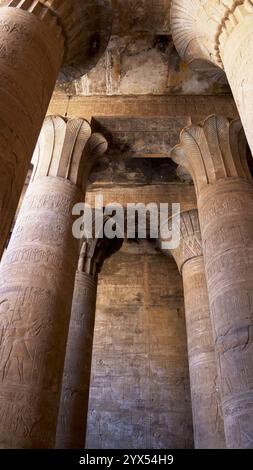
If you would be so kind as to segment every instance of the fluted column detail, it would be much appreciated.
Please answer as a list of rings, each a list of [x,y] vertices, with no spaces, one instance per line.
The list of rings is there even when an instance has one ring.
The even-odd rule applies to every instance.
[[[87,240],[83,243],[79,259],[78,269],[76,274],[71,316],[65,361],[56,439],[56,448],[65,449],[73,449],[83,448],[85,444],[86,426],[88,407],[92,352],[95,318],[98,275],[102,268],[105,259],[120,248],[122,244],[122,240],[115,239],[109,240],[101,235],[101,238],[97,238]],[[105,216],[104,223],[108,220]]]
[[[0,138],[0,216],[1,223],[0,244],[0,258],[10,231],[31,159],[48,107],[58,75],[61,69],[60,78],[68,80],[79,77],[95,64],[101,54],[104,50],[109,38],[110,22],[110,1],[106,0],[103,4],[97,0],[81,2],[77,0],[16,0],[6,1],[0,0],[0,91],[1,113]]]
[[[228,448],[253,448],[253,363],[252,359],[253,347],[253,338],[251,334],[253,330],[251,293],[253,284],[253,227],[252,222],[253,200],[253,189],[252,180],[247,165],[245,139],[239,122],[216,116],[210,116],[203,124],[183,129],[181,136],[181,143],[172,150],[172,158],[179,164],[186,165],[192,175],[196,188],[203,247],[203,251],[215,344],[215,349],[221,385],[221,392],[226,440]]]
[[[61,383],[74,285],[75,273],[79,255],[78,250],[79,243],[72,235],[72,211],[74,204],[84,200],[86,183],[90,169],[107,147],[105,139],[98,134],[92,134],[89,124],[81,119],[69,120],[59,116],[46,118],[38,143],[38,162],[18,216],[10,242],[0,267],[0,304],[1,318],[0,357],[0,448],[46,448],[54,446]]]
[[[199,69],[207,66],[202,62],[216,65],[225,71],[235,99],[250,147],[253,154],[253,131],[251,123],[253,114],[253,0],[248,0],[173,0],[171,11],[171,23],[172,33],[176,47],[184,61]]]
[[[212,449],[225,448],[224,426],[221,405],[217,367],[214,349],[214,341],[211,320],[204,265],[201,234],[197,209],[183,213],[177,221],[177,228],[180,232],[180,244],[177,249],[169,250],[175,260],[183,278],[188,350],[192,405],[194,434],[195,449]]]

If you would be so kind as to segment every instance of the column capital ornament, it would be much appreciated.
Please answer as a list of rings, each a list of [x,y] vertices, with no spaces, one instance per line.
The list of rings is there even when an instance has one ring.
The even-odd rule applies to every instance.
[[[219,180],[230,178],[240,178],[249,181],[253,181],[247,163],[247,141],[240,120],[231,120],[222,116],[211,115],[198,125],[192,125],[183,129],[180,135],[180,143],[174,147],[171,153],[171,157],[173,161],[182,166],[190,173],[194,182],[197,195],[207,186],[215,184]]]
[[[84,191],[85,189],[88,177],[92,169],[100,158],[106,151],[108,147],[106,139],[99,133],[92,133],[90,125],[87,121],[81,118],[70,119],[59,116],[47,116],[43,125],[36,148],[34,157],[36,162],[31,182],[45,176],[50,176],[62,178],[68,180]]]
[[[169,249],[169,254],[171,254],[175,260],[179,270],[181,274],[184,264],[193,259],[198,257],[203,256],[202,243],[199,220],[197,208],[192,210],[183,212],[180,214],[180,218],[176,218],[176,228],[174,220],[174,229],[177,229],[180,233],[180,243],[177,249]],[[169,220],[169,227],[171,230],[172,222],[172,217]]]
[[[103,233],[104,227],[109,220],[112,219],[110,216],[104,216],[103,222],[101,228],[99,236],[92,238],[87,238],[83,240],[81,247],[77,272],[86,274],[90,276],[95,280],[100,272],[103,266],[105,260],[110,257],[120,249],[123,243],[123,239],[116,238],[110,239],[106,237]],[[93,233],[95,233],[95,217],[92,221],[93,225]]]
[[[236,26],[247,16],[253,13],[253,0],[172,0],[171,13],[171,26],[173,39],[176,47],[180,55],[186,63],[191,64],[198,69],[204,60],[223,68],[222,51],[227,38],[228,38]]]
[[[111,0],[7,0],[0,0],[1,7],[16,8],[30,13],[37,16],[41,20],[45,22],[50,26],[52,22],[57,23],[64,38],[65,46],[65,53],[62,68],[59,79],[69,81],[79,78],[93,68],[106,49],[111,34],[112,20],[112,11]]]

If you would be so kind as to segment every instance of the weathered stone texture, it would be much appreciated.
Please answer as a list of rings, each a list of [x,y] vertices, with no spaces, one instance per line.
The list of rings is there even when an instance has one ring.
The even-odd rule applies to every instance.
[[[83,448],[85,444],[85,434],[88,404],[93,337],[96,306],[97,278],[94,279],[91,275],[83,272],[76,272],[75,285],[73,296],[70,325],[69,329],[67,346],[65,360],[60,403],[56,436],[56,449],[64,449]]]
[[[221,116],[210,116],[200,126],[192,126],[181,133],[181,144],[174,149],[172,156],[177,162],[186,166],[192,175],[197,195],[205,268],[214,336],[215,348],[220,383],[226,442],[228,448],[253,448],[253,364],[252,360],[253,342],[252,332],[253,326],[251,310],[252,306],[251,296],[253,280],[253,231],[252,222],[253,194],[252,178],[247,165],[246,141],[240,121],[231,121]]]
[[[242,180],[227,179],[206,190],[200,201],[200,218],[202,229],[204,252],[210,304],[215,335],[216,352],[218,361],[219,373],[221,377],[221,389],[227,444],[231,448],[253,448],[252,434],[253,430],[253,366],[252,362],[253,346],[253,325],[251,312],[252,306],[253,265],[252,228],[253,190],[252,184]]]
[[[63,65],[62,74],[64,79],[76,78],[92,68],[104,51],[110,36],[112,19],[110,1],[89,0],[84,2],[80,0],[53,0],[49,2],[45,0],[0,0],[0,66],[1,70],[0,85],[1,116],[0,125],[1,129],[0,134],[0,218],[1,222],[0,245],[0,258],[9,235],[30,162],[58,75]]]
[[[188,350],[192,408],[193,415],[194,441],[195,449],[209,449],[226,448],[222,413],[219,381],[214,346],[214,337],[212,327],[208,294],[203,256],[202,241],[197,209],[191,211],[183,212],[174,222],[181,238],[179,246],[169,252],[164,251],[165,255],[171,253],[175,260],[182,275],[183,280]],[[168,223],[172,224],[172,218]]]
[[[88,421],[87,448],[193,448],[193,440],[186,339],[182,286],[176,265],[172,259],[168,260],[162,255],[157,253],[144,242],[125,244],[122,250],[105,263],[99,283],[93,355],[93,360]]]
[[[192,185],[177,184],[173,183],[161,185],[156,184],[148,186],[149,185],[139,185],[130,187],[118,185],[114,187],[109,186],[103,188],[104,204],[110,204],[114,202],[122,204],[125,208],[127,203],[131,203],[135,204],[136,202],[145,204],[154,203],[160,204],[161,203],[168,203],[170,206],[173,203],[180,203],[181,207],[181,210],[190,210],[196,208],[196,196]],[[96,187],[95,183],[90,186],[90,190],[87,194],[87,202],[93,206],[95,202],[95,197],[101,193],[101,187]]]
[[[122,117],[98,116],[93,118],[91,124],[93,129],[103,133],[109,143],[110,151],[118,152],[122,158],[130,157],[139,158],[168,158],[172,149],[179,141],[179,137],[181,130],[192,122],[190,116],[165,117],[161,118],[157,117]]]
[[[68,336],[61,392],[61,397],[58,418],[58,422],[56,436],[56,448],[65,449],[76,449],[83,448],[85,443],[87,417],[93,341],[96,308],[97,286],[98,276],[102,268],[105,259],[111,255],[119,249],[123,243],[123,239],[108,239],[102,236],[102,231],[105,224],[109,221],[110,217],[105,217],[99,231],[102,238],[87,239],[83,241],[80,252],[78,266],[76,274]],[[93,218],[93,229],[95,227]]]
[[[71,233],[72,215],[72,204],[80,201],[80,195],[75,186],[66,180],[48,177],[30,185],[16,223],[11,240],[1,265],[0,302],[1,317],[0,370],[0,413],[1,417],[0,448],[37,448],[53,446],[56,420],[66,339],[74,282],[74,277],[78,253],[78,246]]]
[[[113,29],[114,33],[121,36],[129,33],[139,32],[139,31],[152,33],[169,34],[170,32],[170,10],[171,0],[112,0],[112,3],[114,11],[114,18]]]
[[[16,222],[10,242],[2,261],[0,271],[0,301],[1,323],[0,350],[0,448],[50,448],[54,446],[60,391],[76,270],[79,251],[79,244],[72,234],[72,224],[74,220],[72,213],[73,206],[84,199],[88,174],[96,160],[108,147],[104,138],[96,134],[91,134],[91,129],[88,123],[82,119],[70,120],[58,116],[46,118],[38,144],[38,157],[32,179]]]
[[[213,0],[197,0],[193,1],[183,0],[173,0],[171,11],[171,25],[174,42],[183,60],[197,69],[202,69],[206,66],[224,69],[238,108],[251,151],[253,152],[253,132],[251,123],[253,112],[253,84],[252,50],[253,38],[253,0],[229,0],[225,1]]]
[[[242,5],[238,5],[234,12],[229,15],[226,21],[219,40],[219,46],[220,53],[226,74],[241,118],[251,151],[253,154],[253,130],[252,126],[253,106],[253,15],[253,4],[252,0],[247,0]]]
[[[74,116],[79,116],[90,121],[92,117],[101,116],[109,116],[113,117],[117,116],[132,117],[175,117],[182,116],[191,117],[192,121],[196,123],[200,121],[210,114],[223,114],[234,119],[238,117],[238,112],[233,98],[229,95],[213,95],[211,99],[209,96],[195,96],[191,95],[179,96],[133,96],[118,96],[108,97],[104,96],[98,97],[69,96],[65,93],[55,92],[49,105],[48,114],[55,114],[59,113],[63,115]]]
[[[214,349],[214,338],[212,328],[208,295],[205,273],[203,256],[192,259],[185,264],[183,268],[183,277],[187,326],[188,349],[191,385],[191,390],[193,417],[195,448],[200,449],[222,449],[226,448],[224,431],[224,427],[217,366]]]
[[[64,45],[61,29],[55,21],[43,21],[38,17],[22,10],[0,6],[0,39],[1,43],[0,58],[1,75],[0,82],[1,119],[0,144],[0,214],[1,224],[0,247],[0,257],[9,234],[32,155],[55,84],[63,57]]]
[[[105,54],[94,69],[74,82],[65,86],[65,90],[68,94],[85,96],[100,95],[142,95],[146,94],[165,95],[173,93],[180,94],[204,94],[230,92],[225,75],[220,69],[214,70],[210,75],[209,70],[198,72],[194,71],[181,60],[174,46],[171,35],[170,20],[170,8],[171,0],[112,0],[114,16],[111,39]]]
[[[225,74],[219,69],[210,73],[193,71],[187,64],[183,63],[176,50],[170,34],[154,34],[138,32],[124,36],[112,35],[107,50],[94,69],[80,79],[67,86],[65,91],[69,94],[85,96],[104,95],[108,96],[119,95],[165,95],[176,94],[180,95],[195,94],[230,93]],[[151,17],[150,13],[146,16]]]

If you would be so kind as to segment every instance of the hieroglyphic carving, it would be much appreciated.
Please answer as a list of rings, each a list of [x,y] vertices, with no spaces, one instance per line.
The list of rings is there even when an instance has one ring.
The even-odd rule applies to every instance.
[[[220,379],[226,441],[228,448],[253,448],[253,420],[252,397],[253,367],[252,358],[253,347],[251,294],[253,282],[253,240],[252,217],[253,195],[252,179],[247,165],[245,147],[238,122],[230,122],[224,118],[210,117],[200,126],[183,131],[181,143],[172,154],[180,164],[185,163],[192,173],[196,188],[203,247],[204,260],[214,337],[218,371]]]
[[[201,235],[199,223],[198,212],[197,210],[190,210],[192,211],[182,212],[179,219],[175,222],[175,229],[180,230],[180,243],[178,247],[170,251],[176,262],[179,270],[182,274],[182,269],[185,263],[190,260],[194,258],[199,257],[203,255]],[[169,229],[172,225],[172,221],[170,218],[169,223]]]
[[[197,209],[186,212],[182,212],[180,219],[176,221],[180,227],[181,239],[179,247],[170,251],[176,262],[183,277],[184,294],[186,319],[190,377],[192,404],[195,448],[225,448],[224,426],[221,408],[221,400],[218,385],[218,374],[214,349],[214,343],[204,265],[201,234]]]
[[[183,270],[183,278],[187,327],[187,336],[192,399],[193,416],[195,443],[196,448],[225,448],[224,424],[221,404],[220,387],[220,383],[214,349],[214,338],[212,328],[209,303],[205,273],[203,256],[193,259],[184,265]]]
[[[86,417],[88,405],[90,372],[92,353],[93,334],[94,330],[96,300],[97,284],[97,279],[83,272],[76,272],[75,287],[73,297],[71,318],[69,330],[65,361],[60,404],[56,437],[56,448],[84,448],[85,438]]]
[[[131,157],[144,158],[167,158],[171,150],[178,142],[178,137],[182,128],[192,123],[190,117],[185,116],[173,118],[174,117],[164,118],[146,117],[136,118],[132,116],[129,118],[120,116],[114,117],[98,116],[93,119],[93,126],[99,130],[103,128],[103,133],[107,136],[110,143],[110,148],[115,151],[120,152],[121,158]]]
[[[253,111],[252,66],[252,52],[253,34],[252,30],[253,18],[253,0],[228,0],[224,2],[217,0],[182,0],[173,0],[171,11],[171,27],[175,44],[181,56],[188,63],[192,63],[196,68],[204,67],[203,62],[214,64],[224,69],[227,75],[241,118],[250,147],[253,152],[253,134],[251,120]]]
[[[193,436],[187,348],[181,279],[174,261],[157,252],[149,242],[143,241],[134,244],[126,241],[122,249],[106,262],[99,277],[99,282],[93,355],[86,448],[90,449],[99,448],[127,449],[146,448],[193,448]]]
[[[0,257],[8,238],[32,155],[53,91],[60,68],[63,64],[62,74],[65,78],[71,76],[80,76],[94,65],[104,50],[109,39],[111,19],[111,9],[109,0],[102,1],[92,0],[85,2],[78,0],[64,0],[60,2],[56,0],[13,0],[0,2],[0,61],[1,73],[0,86],[1,90],[0,99],[1,103],[0,134],[0,184],[1,188],[0,201],[0,218],[1,222]]]
[[[0,401],[2,410],[9,409],[9,413],[1,423],[0,432],[1,447],[42,447],[53,446],[59,389],[63,364],[65,345],[78,251],[77,241],[72,238],[71,230],[72,218],[70,210],[61,215],[61,224],[63,228],[58,237],[50,240],[44,237],[45,232],[40,232],[40,224],[43,218],[49,221],[48,229],[53,223],[54,215],[59,218],[57,210],[41,208],[38,226],[33,218],[33,209],[29,219],[29,208],[25,219],[25,230],[27,235],[21,240],[14,235],[4,256],[1,267],[0,302],[9,305],[9,310],[5,309],[5,329],[0,349]],[[25,421],[29,422],[27,412],[41,418],[22,432],[17,423],[16,412],[22,406],[22,416]],[[63,179],[58,186],[59,196],[62,189],[71,196],[73,202],[78,202],[79,191]],[[51,178],[43,178],[42,186],[37,186],[39,196],[42,189],[49,194],[52,190],[53,182]],[[33,183],[27,193],[36,197],[36,183]],[[37,396],[33,405],[29,400],[32,390]],[[29,236],[29,229],[38,234],[36,238]],[[18,218],[19,231],[23,224]],[[15,398],[10,392],[15,389]]]
[[[253,193],[252,186],[242,182],[235,187],[234,181],[227,181],[227,185],[218,195],[208,191],[201,203],[201,212],[208,211],[208,198],[212,199],[216,197],[217,205],[222,205],[224,199],[228,200],[229,193],[240,192],[240,200],[246,195],[244,207],[240,209],[231,205],[226,214],[221,219],[218,212],[213,212],[211,222],[202,223],[203,231],[204,249],[211,310],[214,327],[219,371],[221,378],[224,417],[226,425],[226,436],[229,447],[252,448],[253,444],[252,435],[252,419],[253,415],[252,404],[252,361],[253,343],[252,300],[251,295],[253,279],[253,269],[252,256],[253,252],[252,241],[251,205],[247,204],[249,198],[253,199]]]
[[[60,2],[57,0],[12,0],[4,2],[8,6],[31,13],[50,26],[57,23],[60,24],[63,31],[65,42],[65,49],[64,64],[62,70],[62,77],[68,80],[72,80],[83,75],[96,64],[106,47],[111,33],[112,17],[111,3],[110,0],[103,0],[102,4],[99,0],[91,0],[83,2],[82,0],[63,0]]]
[[[33,179],[28,188],[7,249],[2,261],[0,271],[0,314],[3,320],[0,336],[0,414],[2,418],[0,426],[0,447],[47,447],[53,447],[54,443],[64,359],[79,248],[78,241],[72,235],[72,210],[75,203],[83,201],[89,171],[108,146],[101,135],[91,135],[90,127],[87,122],[81,119],[65,120],[60,117],[47,117],[39,141],[38,161],[34,171]],[[30,401],[32,395],[36,395],[34,402]],[[20,425],[21,419],[25,426]]]
[[[49,26],[36,17],[18,9],[4,7],[0,7],[0,53],[1,81],[0,158],[0,184],[1,188],[0,201],[1,234],[0,245],[0,256],[11,228],[12,223],[25,179],[29,164],[48,105],[62,60],[63,52],[63,40],[59,34],[61,30],[57,24]]]
[[[104,237],[85,240],[82,245],[79,258],[78,269],[76,276],[68,338],[64,369],[61,397],[56,438],[56,448],[82,448],[85,443],[85,434],[88,405],[92,350],[95,316],[97,285],[97,278],[105,259],[115,252],[121,247],[123,240],[115,239],[111,240]],[[109,220],[106,216],[99,230],[103,230],[104,224]]]
[[[252,86],[253,80],[252,46],[253,42],[253,4],[252,0],[247,0],[230,12],[227,17],[223,22],[223,27],[219,39],[218,50],[228,77],[229,83],[232,90],[252,153],[253,153],[253,131],[251,123],[253,112],[253,90]]]

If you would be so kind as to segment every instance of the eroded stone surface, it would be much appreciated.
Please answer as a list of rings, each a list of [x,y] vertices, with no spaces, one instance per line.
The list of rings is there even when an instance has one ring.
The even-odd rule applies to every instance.
[[[79,77],[90,70],[97,62],[107,46],[111,34],[112,18],[111,0],[101,0],[63,0],[60,2],[57,0],[20,0],[1,0],[0,4],[29,12],[46,22],[51,22],[52,20],[60,25],[64,36],[64,58],[59,79],[69,81]]]
[[[171,11],[171,25],[174,42],[182,58],[187,62],[198,68],[204,67],[203,62],[208,62],[224,69],[234,96],[251,150],[253,152],[253,134],[251,120],[253,113],[253,78],[252,55],[253,33],[253,0],[230,0],[223,2],[216,0],[196,0],[192,1],[184,0],[173,0]]]
[[[98,239],[88,239],[83,242],[79,258],[78,269],[76,273],[68,338],[65,360],[59,412],[58,417],[58,423],[56,435],[56,448],[67,449],[75,448],[79,449],[84,447],[85,443],[89,393],[93,341],[96,307],[97,287],[98,275],[102,268],[105,259],[115,252],[121,247],[123,240],[116,239],[110,240],[105,237]],[[108,219],[106,216],[101,228],[101,230]]]
[[[170,35],[135,33],[123,37],[114,35],[110,39],[107,50],[94,69],[80,79],[64,87],[69,95],[87,96],[102,95],[112,96],[117,95],[163,95],[178,94],[185,95],[189,94],[230,93],[225,75],[220,69],[197,72],[191,69],[187,64],[183,63],[176,50]]]
[[[0,184],[1,188],[0,203],[1,234],[0,241],[0,257],[9,235],[31,158],[53,91],[59,71],[63,64],[62,74],[68,78],[78,77],[94,65],[106,47],[110,35],[111,13],[110,1],[104,0],[102,4],[97,0],[90,0],[83,2],[79,0],[69,1],[48,0],[43,1],[35,0],[11,0],[0,3],[0,41],[1,45],[0,58],[1,76],[0,80],[1,122],[0,147]]]
[[[181,145],[177,146],[172,155],[178,163],[185,163],[193,178],[197,194],[205,267],[211,314],[214,332],[215,349],[220,380],[226,440],[228,448],[252,448],[253,418],[252,400],[253,396],[253,371],[252,354],[253,346],[252,335],[251,294],[253,281],[252,244],[253,237],[252,226],[253,186],[246,160],[246,145],[240,122],[231,122],[223,117],[211,116],[200,126],[193,126],[184,130],[181,135]]]
[[[170,18],[170,8],[171,0],[112,0],[113,18],[112,35],[106,52],[97,65],[92,71],[84,75],[75,82],[66,84],[59,87],[70,95],[80,95],[84,96],[101,95],[111,96],[115,95],[180,94],[194,94],[229,93],[229,89],[225,75],[220,69],[212,70],[205,65],[205,71],[202,66],[201,73],[194,71],[185,63],[180,58],[174,46],[171,35]]]
[[[186,338],[182,286],[176,265],[172,259],[168,260],[144,242],[136,243],[126,243],[118,253],[105,262],[99,282],[95,330],[88,424],[86,444],[88,448],[126,448],[130,449],[143,448],[193,448],[191,411]]]
[[[183,116],[191,118],[193,123],[197,123],[214,113],[224,115],[231,118],[238,118],[238,112],[232,96],[228,95],[213,95],[211,100],[209,96],[198,95],[184,96],[163,96],[115,96],[111,97],[101,96],[97,97],[69,96],[65,93],[61,93],[55,92],[53,96],[48,110],[48,114],[55,114],[59,113],[71,117],[79,116],[90,121],[94,117],[110,117],[145,118],[178,117]]]
[[[63,56],[63,39],[61,29],[54,21],[52,24],[42,21],[37,17],[19,9],[0,7],[0,37],[1,47],[0,58],[1,76],[0,81],[1,87],[1,120],[0,143],[0,184],[1,188],[0,203],[1,234],[0,239],[0,255],[1,255],[7,238],[9,234],[32,155],[55,84]]]
[[[197,209],[186,212],[182,212],[180,218],[176,223],[181,235],[181,241],[179,247],[170,251],[176,262],[183,277],[184,296],[186,319],[190,377],[195,449],[210,449],[225,448],[224,426],[221,405],[217,367],[214,348],[214,338],[212,328],[209,303],[204,264],[201,235]]]
[[[105,140],[91,134],[91,129],[87,122],[81,119],[66,120],[58,116],[47,118],[43,127],[38,144],[39,150],[39,159],[21,209],[7,250],[2,261],[0,271],[0,300],[1,322],[0,363],[0,448],[44,448],[53,447],[54,443],[61,384],[76,268],[78,259],[78,241],[72,236],[73,204],[83,201],[88,171],[107,146]]]

